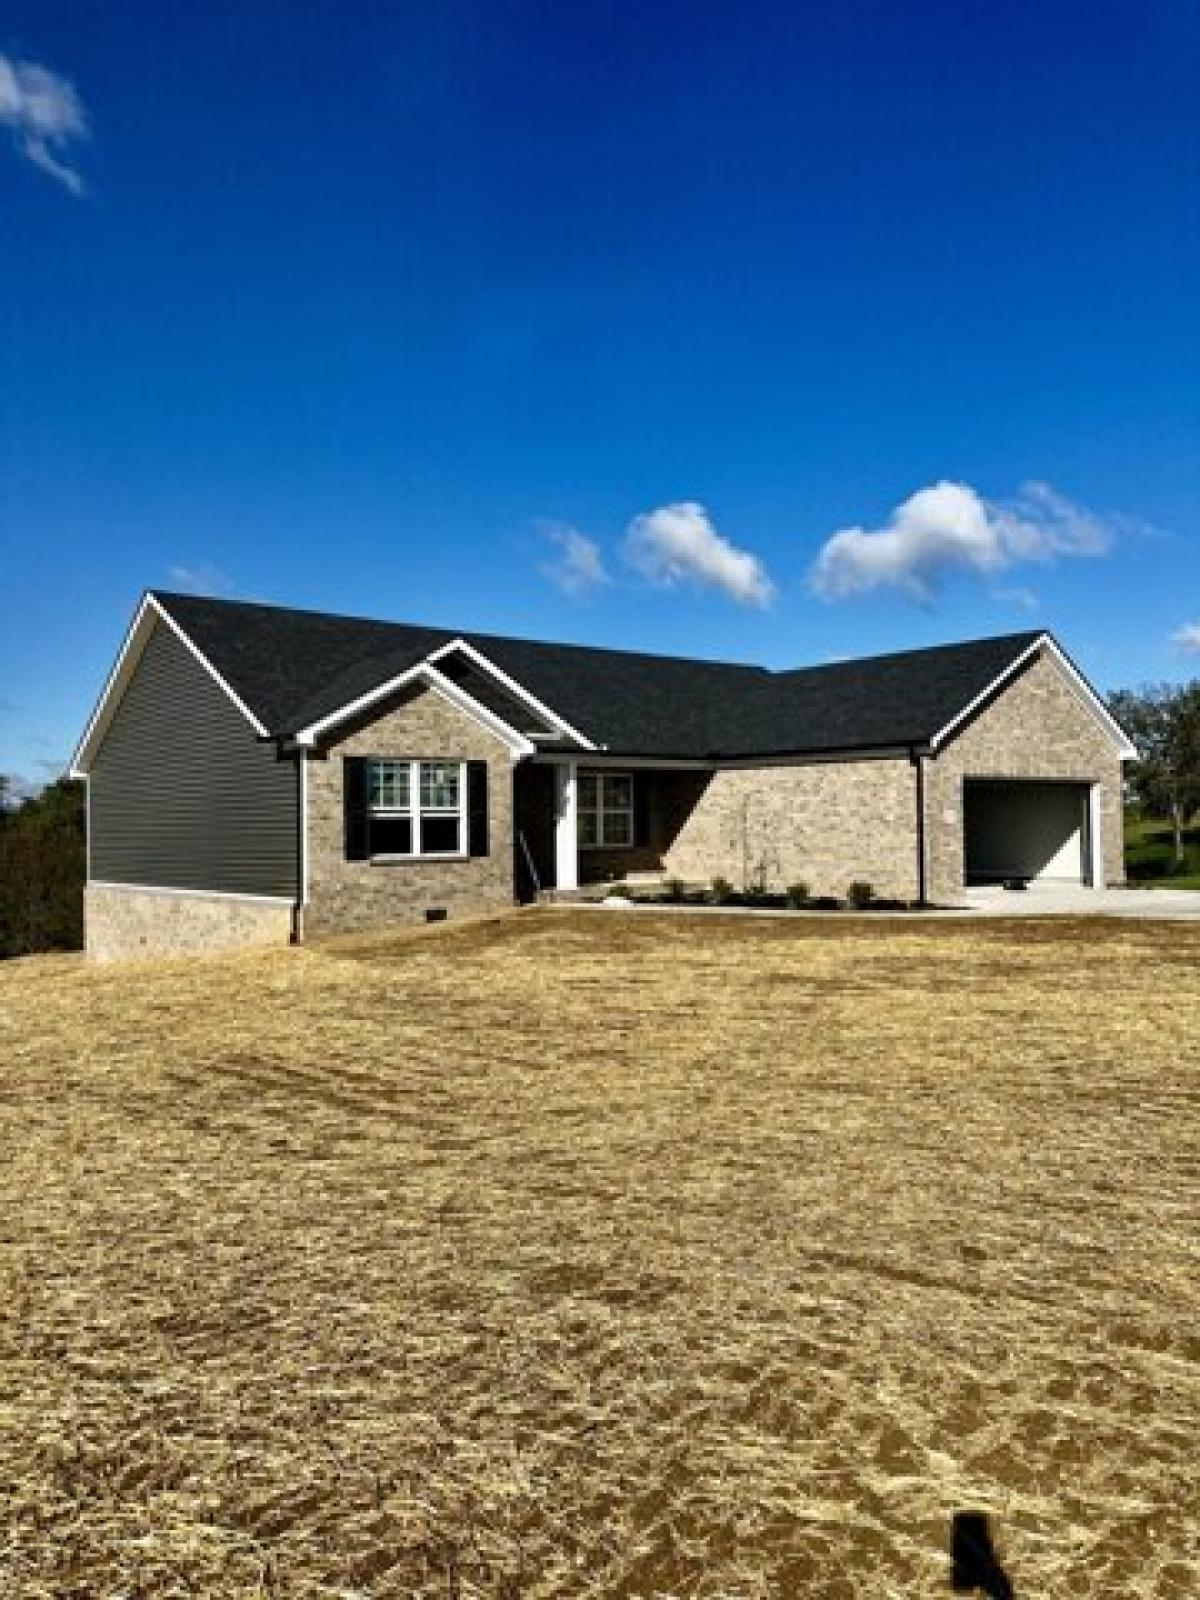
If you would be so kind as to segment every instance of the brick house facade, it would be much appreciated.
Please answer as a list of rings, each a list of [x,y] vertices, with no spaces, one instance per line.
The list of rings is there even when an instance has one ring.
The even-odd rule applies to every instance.
[[[955,903],[969,880],[1045,876],[1094,886],[1122,883],[1121,764],[1133,751],[1099,698],[1049,635],[1027,634],[789,672],[447,633],[190,597],[148,595],[76,755],[73,771],[89,782],[88,951],[101,958],[282,941],[499,909],[549,889],[563,892],[640,872],[777,890],[801,881],[816,895],[844,896],[854,880],[893,900]]]

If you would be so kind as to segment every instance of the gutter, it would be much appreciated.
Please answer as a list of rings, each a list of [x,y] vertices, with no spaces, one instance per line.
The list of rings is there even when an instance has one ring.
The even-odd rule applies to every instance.
[[[909,759],[913,766],[915,777],[918,904],[923,907],[928,904],[928,892],[926,850],[926,822],[925,757],[915,745],[909,749]]]
[[[307,899],[307,852],[308,810],[306,753],[303,749],[297,749],[295,753],[297,784],[296,890],[291,916],[290,944],[299,945],[304,942],[304,918]]]

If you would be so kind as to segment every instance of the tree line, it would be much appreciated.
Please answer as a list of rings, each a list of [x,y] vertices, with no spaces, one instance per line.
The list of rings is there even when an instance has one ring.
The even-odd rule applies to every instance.
[[[1185,828],[1200,810],[1200,678],[1185,685],[1156,684],[1136,690],[1118,690],[1110,696],[1109,707],[1136,747],[1140,759],[1126,769],[1127,788],[1145,816],[1165,819],[1171,826],[1175,862],[1182,864],[1185,859]]]
[[[0,775],[0,958],[82,947],[86,850],[83,784],[62,778],[35,795],[19,798],[15,781]],[[1140,761],[1127,768],[1127,789],[1145,817],[1164,819],[1171,827],[1176,862],[1185,862],[1185,831],[1200,811],[1200,681],[1182,685],[1154,685],[1112,693],[1108,705],[1139,751]]]
[[[14,782],[0,774],[0,958],[81,948],[83,936],[83,894],[86,854],[83,784],[62,778],[35,795],[19,799]]]

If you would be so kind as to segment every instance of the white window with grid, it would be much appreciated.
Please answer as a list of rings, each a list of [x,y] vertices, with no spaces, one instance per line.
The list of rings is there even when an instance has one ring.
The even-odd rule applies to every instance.
[[[373,858],[420,857],[450,857],[466,855],[466,763],[450,760],[405,760],[377,758],[368,762],[368,789],[370,853]]]

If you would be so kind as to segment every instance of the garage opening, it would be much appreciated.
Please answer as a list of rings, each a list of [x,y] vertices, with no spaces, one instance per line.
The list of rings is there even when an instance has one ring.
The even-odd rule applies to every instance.
[[[1089,785],[1083,783],[982,780],[967,780],[964,784],[964,824],[965,882],[968,886],[1002,882],[1009,879],[1079,884],[1092,882]]]

